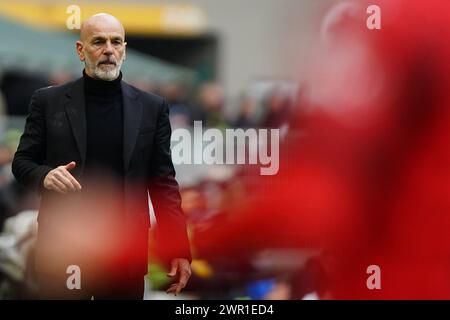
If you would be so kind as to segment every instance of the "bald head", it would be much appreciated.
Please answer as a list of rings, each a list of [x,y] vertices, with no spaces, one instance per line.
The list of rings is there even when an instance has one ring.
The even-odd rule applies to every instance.
[[[119,33],[125,39],[125,32],[123,26],[119,20],[115,17],[109,14],[103,13],[99,13],[92,16],[83,22],[81,26],[80,35],[80,39],[83,43],[91,35],[96,32],[101,32],[110,31]]]
[[[85,70],[88,75],[95,78],[108,81],[113,80],[118,77],[122,63],[125,57],[125,33],[124,28],[119,20],[113,16],[105,13],[99,13],[89,18],[83,22],[80,32],[80,40],[77,41],[77,52],[81,61],[85,61]]]

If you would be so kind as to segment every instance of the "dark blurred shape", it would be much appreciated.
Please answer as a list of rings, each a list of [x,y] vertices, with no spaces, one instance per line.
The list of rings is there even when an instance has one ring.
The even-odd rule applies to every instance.
[[[19,212],[27,210],[37,210],[39,205],[38,202],[39,200],[37,195],[27,190],[22,186],[18,184],[16,180],[12,180],[5,184],[0,187],[0,231],[3,230],[3,224],[6,219],[13,216]]]
[[[28,115],[29,109],[29,105],[32,94],[38,89],[44,87],[49,86],[50,82],[46,78],[39,75],[17,70],[11,70],[4,72],[0,81],[0,89],[3,93],[6,101],[6,109],[7,115],[14,116],[24,116]]]

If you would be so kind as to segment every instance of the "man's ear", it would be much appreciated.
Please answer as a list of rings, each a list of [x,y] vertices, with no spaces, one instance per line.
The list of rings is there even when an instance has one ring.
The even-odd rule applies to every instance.
[[[76,41],[76,50],[79,57],[80,61],[85,61],[85,57],[82,48],[83,50],[83,44],[80,40]]]
[[[126,50],[127,42],[124,42],[124,54],[123,59],[125,62],[126,58]]]

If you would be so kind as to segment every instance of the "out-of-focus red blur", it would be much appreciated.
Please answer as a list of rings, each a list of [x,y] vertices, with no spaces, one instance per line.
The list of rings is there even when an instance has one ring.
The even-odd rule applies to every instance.
[[[197,250],[205,256],[237,252],[251,253],[263,248],[289,247],[319,250],[327,284],[321,297],[337,299],[450,298],[450,155],[449,151],[450,141],[450,67],[450,3],[445,0],[388,0],[346,2],[348,9],[336,10],[333,6],[325,15],[335,20],[324,31],[327,35],[314,44],[304,79],[306,89],[298,104],[290,124],[291,130],[280,151],[280,173],[274,177],[264,177],[248,171],[246,180],[254,183],[240,185],[236,181],[230,188],[246,188],[224,206],[232,215],[193,239]],[[369,30],[366,25],[368,4],[377,4],[381,10],[381,30]],[[369,265],[379,265],[381,272],[381,290],[369,290],[365,282],[370,275],[366,271]]]

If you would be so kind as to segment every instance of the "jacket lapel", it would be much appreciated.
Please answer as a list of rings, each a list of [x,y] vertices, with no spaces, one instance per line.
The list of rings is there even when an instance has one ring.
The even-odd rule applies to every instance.
[[[137,99],[138,95],[136,91],[132,87],[126,83],[122,81],[123,109],[124,125],[123,140],[124,162],[124,170],[126,173],[129,167],[132,154],[138,137],[140,125],[142,117],[143,107],[141,102]]]
[[[82,164],[83,168],[86,158],[86,122],[85,107],[84,86],[84,82],[82,77],[74,82],[66,93],[65,108],[71,127],[82,160]]]

